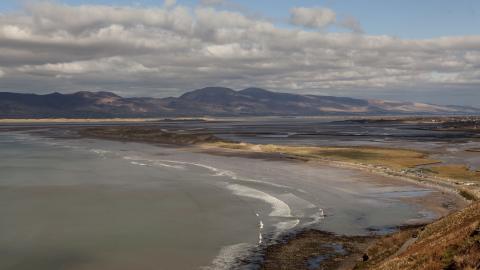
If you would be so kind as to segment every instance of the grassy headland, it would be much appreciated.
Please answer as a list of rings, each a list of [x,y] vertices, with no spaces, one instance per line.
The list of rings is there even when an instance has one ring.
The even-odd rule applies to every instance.
[[[357,264],[356,269],[462,269],[480,269],[480,203],[476,202],[462,210],[451,214],[422,228],[399,232],[385,237],[377,241],[367,249],[368,260]]]

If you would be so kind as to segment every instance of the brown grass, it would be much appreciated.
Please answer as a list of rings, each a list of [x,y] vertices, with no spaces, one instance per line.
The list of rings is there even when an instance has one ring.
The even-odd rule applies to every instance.
[[[463,165],[443,165],[439,166],[434,166],[430,167],[431,171],[439,176],[444,177],[450,178],[458,180],[471,181],[476,182],[480,182],[480,172],[473,171],[468,168],[467,166]]]
[[[379,256],[379,258],[386,257],[386,259],[372,262],[368,269],[475,269],[480,269],[480,203],[474,203],[466,208],[443,218],[427,226],[419,232],[418,239],[402,253],[396,256]],[[386,249],[381,242],[378,247]],[[404,238],[400,235],[395,237]]]
[[[273,153],[282,154],[308,160],[323,159],[363,164],[368,165],[388,167],[394,169],[399,169],[412,168],[420,165],[436,163],[436,160],[429,159],[427,154],[422,152],[412,150],[370,147],[321,147],[299,146],[262,145],[243,143],[238,143],[220,142],[209,145],[226,149],[266,153]]]
[[[404,243],[418,233],[418,228],[407,228],[409,229],[404,229],[398,232],[381,238],[374,242],[365,252],[368,256],[368,260],[357,264],[354,269],[369,269],[380,263],[395,254],[401,248]]]

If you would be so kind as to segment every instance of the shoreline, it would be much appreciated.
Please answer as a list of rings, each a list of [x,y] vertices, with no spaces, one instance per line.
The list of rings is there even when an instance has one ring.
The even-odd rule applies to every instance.
[[[60,128],[65,130],[74,131],[78,138],[90,138],[129,142],[136,142],[148,144],[159,145],[166,147],[177,147],[187,149],[187,151],[195,151],[215,155],[235,156],[249,158],[258,158],[266,160],[279,160],[291,162],[302,162],[314,166],[318,164],[329,167],[353,170],[376,176],[384,177],[394,181],[406,182],[447,193],[462,200],[457,202],[460,206],[453,210],[457,211],[463,208],[471,202],[480,198],[480,189],[470,190],[472,197],[468,198],[462,192],[463,185],[442,178],[436,179],[429,177],[423,177],[421,178],[414,174],[406,172],[401,173],[390,168],[381,166],[375,166],[353,162],[334,160],[327,158],[312,158],[275,152],[255,151],[226,148],[215,144],[226,142],[210,133],[201,132],[197,133],[171,133],[159,128],[148,126],[140,127],[112,127]],[[437,211],[440,217],[452,212]],[[426,164],[439,163],[437,161],[420,164],[422,165]],[[397,226],[407,226],[412,224],[400,224]],[[398,149],[404,151],[409,149]],[[472,185],[467,187],[473,189]],[[67,138],[73,135],[70,133]],[[411,200],[415,198],[408,198]]]
[[[298,231],[288,232],[284,235],[279,243],[266,246],[263,250],[263,261],[261,265],[262,269],[279,269],[274,267],[281,257],[285,257],[289,249],[304,245],[315,245],[319,248],[317,251],[310,254],[298,254],[290,261],[293,263],[305,262],[305,258],[309,258],[317,254],[316,258],[312,258],[312,263],[321,263],[329,269],[335,269],[343,264],[352,266],[360,262],[367,248],[377,240],[381,238],[373,232],[371,236],[346,236],[333,234],[329,232],[312,229],[308,229]],[[208,137],[207,142],[197,142],[194,140],[192,144],[189,136],[186,144],[167,143],[166,146],[172,146],[181,147],[190,151],[199,151],[211,154],[224,155],[236,155],[244,157],[280,160],[305,162],[313,166],[320,164],[325,166],[355,170],[365,173],[389,178],[393,181],[409,182],[417,185],[421,185],[443,191],[463,199],[454,185],[444,183],[440,184],[436,181],[430,181],[430,179],[422,179],[421,181],[404,176],[393,174],[387,170],[382,170],[361,164],[330,160],[310,160],[299,157],[270,153],[239,151],[217,147],[204,147],[212,139]],[[79,138],[91,138],[131,142],[140,142],[148,144],[158,144],[165,145],[164,141],[137,140],[129,138],[106,138],[99,135],[92,136],[86,134],[78,133]],[[400,233],[410,230],[411,226],[424,227],[426,224],[399,224],[396,228]],[[329,245],[333,243],[340,243],[347,246],[345,248],[348,252],[342,255]],[[458,211],[466,206],[457,205],[455,209],[446,210],[442,213],[438,212],[442,218],[449,212]],[[336,254],[323,257],[318,256],[318,250],[333,251]],[[414,198],[407,198],[410,202]],[[253,254],[253,258],[260,254]]]
[[[257,260],[261,255],[261,263],[257,264],[261,269],[297,269],[299,265],[305,266],[306,263],[317,263],[327,267],[323,269],[336,269],[341,268],[350,269],[364,262],[366,254],[370,247],[382,241],[386,237],[399,238],[394,246],[383,247],[394,252],[389,256],[393,256],[401,249],[407,249],[414,241],[414,236],[428,225],[423,224],[425,220],[400,224],[384,237],[378,236],[378,232],[372,231],[371,236],[349,236],[332,234],[326,231],[307,229],[299,231],[294,230],[284,234],[284,242],[268,245],[260,249],[259,253],[254,253],[244,260]],[[311,159],[300,156],[277,153],[271,153],[259,151],[245,151],[212,146],[212,141],[199,141],[189,144],[177,144],[173,146],[183,147],[189,151],[197,151],[220,155],[228,155],[275,160],[282,160],[311,163],[309,165],[321,164],[325,166],[350,169],[373,175],[386,177],[394,181],[406,182],[448,193],[450,196],[439,195],[440,200],[454,196],[458,200],[453,205],[453,209],[439,206],[444,204],[449,205],[449,203],[428,201],[425,196],[421,199],[415,198],[404,199],[411,203],[421,205],[434,212],[437,216],[429,219],[428,224],[432,224],[449,214],[461,212],[470,202],[461,193],[461,185],[436,179],[420,178],[412,174],[406,173],[402,175],[397,171],[384,167],[380,167],[350,162],[337,161],[329,159]],[[341,243],[356,243],[349,246],[350,252],[343,254],[331,253],[332,249],[325,249],[325,245],[337,244]],[[293,264],[292,268],[277,268],[281,258],[293,256],[290,260]],[[122,138],[121,141],[133,141],[154,144],[164,144],[157,139],[156,141],[134,138]],[[329,256],[315,257],[321,249],[330,251]],[[311,252],[307,249],[301,248],[305,245],[310,246],[317,246],[317,251]],[[92,136],[101,139],[119,139],[100,136]],[[365,243],[357,243],[357,237],[361,237]],[[475,192],[474,199],[478,196]],[[417,229],[411,229],[412,225]]]
[[[212,121],[216,118],[206,117],[167,117],[139,118],[130,118],[112,117],[110,118],[0,118],[0,124],[42,124],[65,123],[107,123],[111,122],[118,123],[146,123],[160,121]]]
[[[227,149],[206,147],[201,146],[192,146],[191,149],[204,153],[218,155],[236,156],[255,159],[256,158],[267,160],[294,162],[301,162],[313,166],[319,165],[333,168],[346,169],[361,172],[367,175],[382,177],[385,179],[379,180],[374,178],[370,179],[370,182],[378,184],[386,183],[382,180],[390,179],[392,184],[397,185],[400,183],[409,183],[427,188],[436,190],[443,193],[447,193],[457,199],[456,204],[459,206],[447,211],[445,209],[436,207],[435,212],[439,217],[444,216],[454,211],[460,210],[467,206],[471,201],[462,196],[454,186],[444,185],[440,182],[431,182],[425,179],[421,181],[404,176],[394,174],[390,174],[382,170],[379,170],[366,165],[330,160],[308,160],[286,156],[281,156],[269,153],[241,153]],[[414,225],[416,224],[398,224],[399,227]],[[417,198],[407,198],[406,201],[413,201]],[[426,195],[421,197],[427,197],[432,195]],[[420,224],[424,224],[424,222],[420,220]]]
[[[464,190],[462,183],[457,183],[443,179],[436,179],[425,177],[419,177],[411,175],[400,175],[396,171],[386,168],[379,169],[368,165],[327,159],[318,159],[310,160],[306,158],[284,155],[275,155],[271,153],[259,152],[252,152],[199,145],[195,147],[200,151],[220,155],[238,155],[244,157],[304,162],[312,165],[319,164],[325,166],[350,169],[359,171],[372,175],[386,177],[394,181],[406,182],[443,192],[439,199],[446,199],[445,192],[458,199],[453,205],[453,209],[449,209],[440,206],[436,203],[421,202],[420,201],[431,195],[423,196],[419,198],[410,198],[404,199],[411,203],[427,206],[439,215],[426,223],[422,220],[410,223],[400,224],[391,232],[381,236],[374,232],[368,236],[349,236],[333,234],[329,232],[312,229],[307,229],[290,235],[286,234],[287,241],[265,247],[262,269],[301,269],[299,265],[309,264],[311,260],[319,259],[322,264],[323,269],[370,269],[368,265],[380,261],[398,257],[416,242],[418,234],[429,226],[433,226],[447,217],[460,213],[475,202],[479,197],[478,189],[473,191],[470,189],[468,195],[462,194]],[[318,251],[332,243],[336,244],[349,242],[349,252],[345,254],[339,254],[335,250],[329,249],[334,255],[319,256]],[[372,261],[367,254],[378,245],[387,250],[388,256],[375,254],[376,258]],[[304,251],[303,247],[312,245],[317,246],[316,251]],[[289,266],[280,268],[279,262]],[[358,242],[358,237],[362,237],[362,241]]]
[[[0,124],[40,124],[63,123],[94,123],[117,122],[129,122],[136,123],[140,122],[140,123],[153,121],[160,120],[157,118],[99,118],[71,118],[73,119],[65,118],[41,118],[35,119],[33,118],[17,119],[11,118],[13,119],[0,119]]]
[[[324,158],[320,158],[316,157],[311,159],[307,157],[286,154],[261,151],[250,151],[248,150],[225,148],[206,143],[199,145],[193,145],[192,147],[197,149],[202,152],[219,155],[229,155],[256,158],[269,158],[303,162],[328,166],[339,168],[343,168],[357,170],[376,175],[398,179],[399,180],[434,188],[460,196],[468,202],[480,200],[480,188],[473,187],[471,184],[441,177],[424,176],[426,175],[419,176],[413,173],[397,171],[391,168],[353,162],[348,162]],[[467,198],[468,195],[462,193],[462,191],[470,193],[471,197]],[[468,186],[468,191],[464,188]],[[439,163],[436,161],[431,164]],[[258,157],[254,156],[258,153]]]

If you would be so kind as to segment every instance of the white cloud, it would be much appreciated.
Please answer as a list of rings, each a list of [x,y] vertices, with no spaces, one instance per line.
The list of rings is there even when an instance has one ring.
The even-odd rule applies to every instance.
[[[220,10],[204,6],[192,9],[179,5],[167,8],[117,7],[94,5],[71,6],[46,2],[29,5],[23,14],[0,14],[0,69],[3,76],[0,90],[81,90],[86,88],[109,90],[134,89],[141,95],[161,95],[163,89],[183,91],[208,85],[222,85],[239,88],[253,85],[277,90],[306,92],[329,91],[333,94],[337,91],[347,92],[398,89],[443,89],[450,87],[478,90],[480,83],[480,36],[462,36],[425,39],[402,39],[389,36],[360,34],[361,27],[353,18],[337,20],[333,11],[324,9],[304,10],[300,8],[292,11],[292,21],[305,27],[324,28],[331,23],[342,24],[358,33],[332,33],[280,27],[268,21],[236,12]]]
[[[164,0],[164,6],[168,8],[172,7],[172,6],[176,5],[176,0]]]
[[[321,8],[319,7],[313,8],[297,7],[290,10],[291,15],[290,22],[295,25],[307,27],[312,28],[323,29],[323,28],[332,24],[336,22],[336,16],[335,12],[330,9],[326,8]]]
[[[209,6],[221,5],[225,3],[225,0],[200,0],[200,4],[202,5]]]
[[[30,37],[31,37],[31,33],[28,29],[22,28],[16,25],[3,25],[0,29],[0,35],[1,35],[6,38],[13,39],[26,39]]]
[[[356,18],[351,16],[348,16],[344,18],[337,24],[340,26],[351,30],[355,33],[364,33],[364,31],[361,24],[360,23]]]
[[[102,73],[115,72],[115,73],[132,75],[136,73],[149,72],[156,72],[159,70],[155,68],[149,68],[140,63],[129,61],[121,57],[110,57],[96,60],[80,61],[60,63],[39,65],[26,65],[19,68],[20,71],[28,73],[33,73],[52,74],[56,75],[63,74],[71,74]]]

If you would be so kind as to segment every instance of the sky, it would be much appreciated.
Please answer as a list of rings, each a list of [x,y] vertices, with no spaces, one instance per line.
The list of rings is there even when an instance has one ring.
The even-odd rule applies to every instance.
[[[144,0],[92,0],[24,1],[2,0],[0,4],[0,91],[37,93],[89,91],[111,91],[124,96],[176,96],[190,90],[208,86],[223,86],[240,89],[252,86],[283,92],[417,101],[430,103],[480,106],[480,1],[452,0],[395,1],[375,0],[293,0],[289,1],[277,0],[168,0],[164,1]]]

